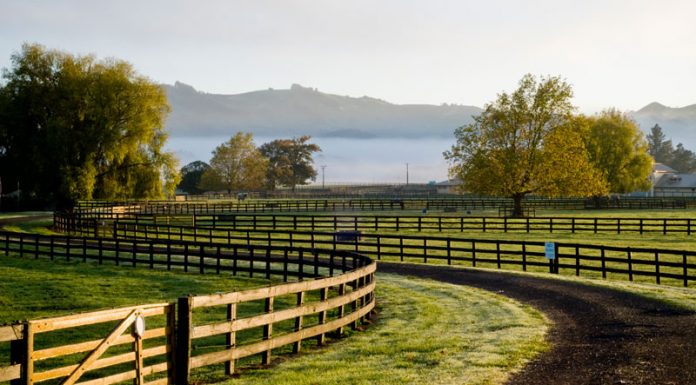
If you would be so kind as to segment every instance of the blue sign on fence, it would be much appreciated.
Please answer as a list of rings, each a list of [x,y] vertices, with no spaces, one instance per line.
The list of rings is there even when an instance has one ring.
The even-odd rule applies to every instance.
[[[553,242],[545,242],[545,257],[548,259],[555,259],[555,243]]]

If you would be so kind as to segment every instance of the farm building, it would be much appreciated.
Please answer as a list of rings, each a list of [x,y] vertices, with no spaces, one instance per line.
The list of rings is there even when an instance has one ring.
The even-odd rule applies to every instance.
[[[692,197],[696,197],[696,174],[690,173],[665,173],[656,178],[653,188],[653,196],[658,197],[671,197],[675,196]]]
[[[461,181],[458,177],[453,179],[450,179],[445,181],[439,182],[435,184],[438,194],[454,194],[458,193],[457,188],[461,185]]]

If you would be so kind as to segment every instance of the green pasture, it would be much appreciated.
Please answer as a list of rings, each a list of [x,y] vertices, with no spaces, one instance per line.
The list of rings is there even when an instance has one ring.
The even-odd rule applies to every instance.
[[[533,309],[496,294],[475,289],[419,279],[378,274],[378,314],[366,332],[354,332],[347,328],[346,335],[351,337],[331,341],[326,349],[307,349],[317,344],[312,340],[307,341],[301,354],[290,359],[287,347],[274,352],[274,368],[266,369],[253,365],[251,369],[242,369],[240,376],[229,383],[286,383],[290,384],[345,383],[347,372],[352,383],[376,384],[407,383],[502,383],[510,373],[547,348],[544,336],[549,324],[543,316]],[[236,290],[268,284],[265,280],[235,278],[228,275],[202,275],[108,266],[77,262],[51,261],[4,257],[0,261],[0,322],[6,323],[18,319],[47,317],[114,307],[171,300],[187,293],[199,294]],[[79,333],[57,333],[49,337],[37,336],[37,347],[44,348],[80,338],[100,338],[110,328],[101,327],[105,330],[80,328]],[[221,367],[210,367],[195,371],[192,378],[197,382],[226,381]],[[220,309],[194,313],[195,323],[206,323],[220,316]],[[37,366],[37,370],[68,364],[82,355],[57,360],[41,361]],[[220,342],[200,340],[193,348],[195,355]],[[0,362],[7,362],[7,346],[0,346]],[[254,308],[240,309],[241,316],[259,311]],[[148,323],[148,327],[162,326],[163,319]],[[250,334],[239,339],[255,339],[259,337]],[[259,357],[254,357],[245,363],[258,363]],[[284,306],[282,298],[275,306],[279,309]],[[274,327],[274,333],[282,333],[282,327]],[[110,349],[113,355],[119,353],[119,349]]]

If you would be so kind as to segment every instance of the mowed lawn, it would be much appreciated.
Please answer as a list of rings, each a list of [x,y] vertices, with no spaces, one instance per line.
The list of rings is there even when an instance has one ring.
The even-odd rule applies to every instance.
[[[275,355],[277,365],[270,369],[243,369],[240,376],[229,383],[338,384],[464,383],[481,384],[502,383],[510,373],[547,348],[544,336],[549,323],[538,311],[496,294],[475,289],[419,279],[379,274],[377,291],[378,313],[373,322],[365,331],[348,333],[349,337],[333,341],[324,349],[305,349],[299,356]],[[265,280],[234,279],[228,275],[201,275],[95,265],[88,263],[37,260],[3,256],[0,260],[0,323],[115,307],[170,300],[185,294],[201,294],[242,289],[267,284]],[[227,381],[219,372],[204,371],[193,374],[196,381]]]

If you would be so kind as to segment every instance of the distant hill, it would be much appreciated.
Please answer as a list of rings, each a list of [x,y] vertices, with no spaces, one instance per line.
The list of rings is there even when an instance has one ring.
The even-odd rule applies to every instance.
[[[272,89],[231,95],[210,94],[197,91],[191,86],[177,82],[173,85],[164,85],[173,111],[169,115],[166,125],[172,136],[211,136],[230,135],[238,131],[251,132],[257,136],[282,137],[309,135],[316,137],[372,138],[381,137],[417,138],[430,137],[451,138],[455,128],[472,122],[472,115],[478,115],[481,111],[479,107],[456,105],[399,105],[366,96],[358,98],[324,93],[315,89],[294,85],[289,89],[276,90]]]
[[[288,89],[270,89],[231,95],[213,94],[198,91],[191,86],[177,81],[174,85],[164,85],[172,108],[166,126],[173,136],[181,137],[192,136],[202,137],[231,135],[238,131],[250,132],[261,137],[286,137],[304,135],[327,138],[334,137],[361,139],[374,138],[453,138],[453,129],[472,122],[472,116],[478,115],[482,110],[476,106],[453,105],[400,105],[367,96],[356,98],[325,93],[295,84]],[[658,103],[652,103],[630,114],[640,125],[646,134],[654,124],[659,124],[675,145],[680,142],[690,149],[696,150],[696,104],[679,108],[671,108]]]
[[[630,114],[640,125],[644,132],[649,133],[650,128],[657,124],[661,126],[667,138],[672,139],[674,145],[681,142],[687,148],[691,150],[696,150],[696,104],[678,108],[671,108],[656,102],[654,102]]]

